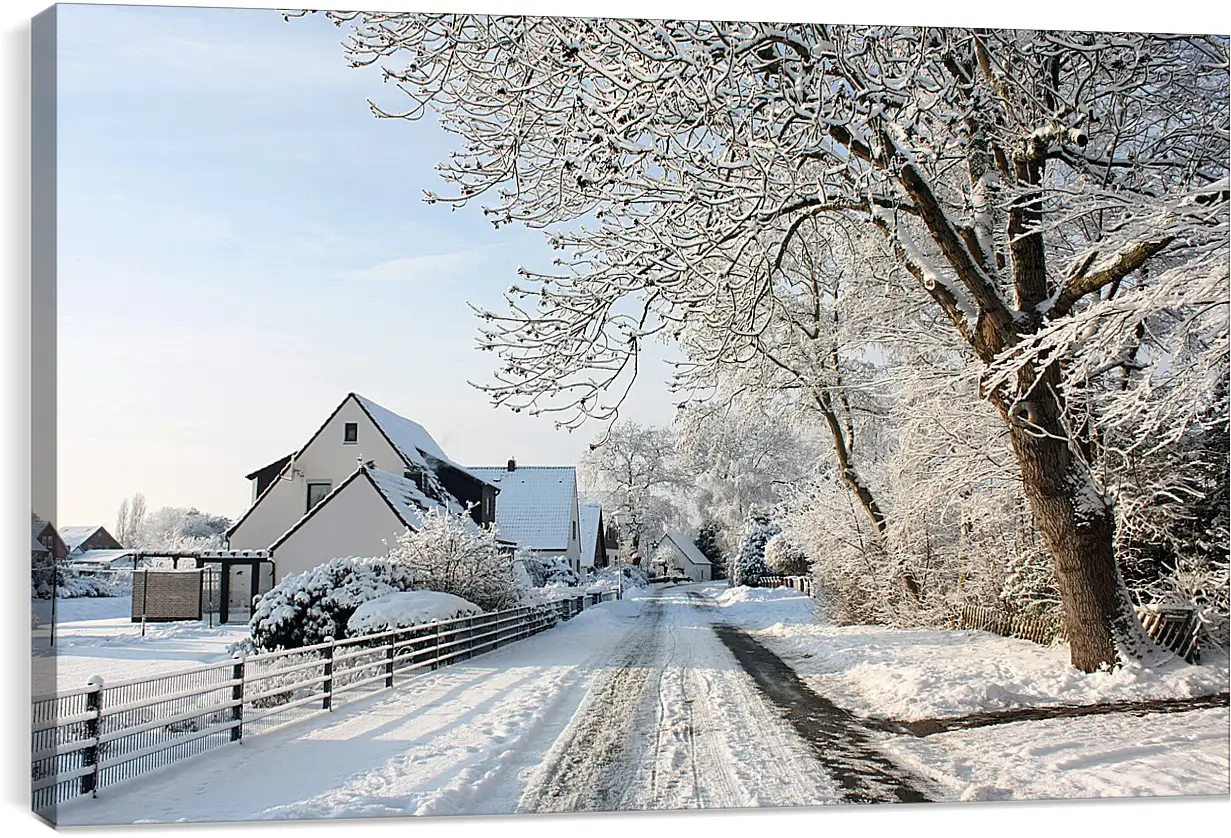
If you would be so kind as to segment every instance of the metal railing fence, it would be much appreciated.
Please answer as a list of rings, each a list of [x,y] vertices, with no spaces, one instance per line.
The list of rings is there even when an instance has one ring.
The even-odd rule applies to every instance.
[[[546,630],[599,603],[619,597],[615,591],[565,598],[547,605],[520,607],[271,653],[262,653],[187,670],[109,684],[95,677],[84,687],[32,698],[31,792],[33,809],[40,812],[82,795],[97,795],[99,790],[223,745],[333,710],[341,696],[359,696],[394,687],[398,678],[462,661]]]

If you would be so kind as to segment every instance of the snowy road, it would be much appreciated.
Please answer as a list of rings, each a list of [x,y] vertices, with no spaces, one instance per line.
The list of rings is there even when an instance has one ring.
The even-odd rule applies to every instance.
[[[629,599],[592,608],[561,627],[469,662],[419,676],[392,691],[341,707],[331,717],[247,740],[101,792],[97,800],[81,799],[62,806],[56,817],[61,824],[264,819],[801,805],[837,802],[842,793],[781,713],[768,703],[713,630],[716,610],[681,587],[642,590]]]

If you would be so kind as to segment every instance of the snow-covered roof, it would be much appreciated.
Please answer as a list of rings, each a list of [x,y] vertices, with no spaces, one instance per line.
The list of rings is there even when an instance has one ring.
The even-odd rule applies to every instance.
[[[38,541],[36,534],[32,538],[32,552],[49,552],[47,547]]]
[[[329,504],[352,484],[366,477],[406,527],[418,529],[421,525],[423,512],[433,508],[455,515],[468,528],[474,530],[478,527],[469,515],[455,502],[445,505],[423,493],[413,479],[372,467],[362,465],[332,490],[271,544],[270,550],[274,551],[306,522]]]
[[[374,468],[366,468],[367,474],[378,491],[390,504],[398,515],[407,526],[417,528],[421,525],[423,512],[430,508],[445,509],[439,502],[423,494],[414,481],[393,473]]]
[[[351,394],[408,463],[428,468],[427,457],[478,479],[483,480],[471,471],[449,459],[440,447],[423,426],[411,420],[397,414],[361,395],[354,393]]]
[[[581,542],[581,559],[580,563],[582,567],[593,567],[594,563],[597,543],[599,536],[599,526],[602,509],[600,504],[581,504],[578,509],[580,538]]]
[[[521,547],[538,550],[567,550],[570,538],[576,486],[576,469],[572,466],[517,466],[512,472],[505,467],[470,467],[469,471],[500,490],[496,500],[496,521],[501,537],[515,540]]]
[[[131,563],[133,551],[128,549],[99,549],[83,551],[71,557],[70,564],[80,564],[98,566],[113,566],[118,563]]]
[[[104,528],[100,525],[93,525],[91,526],[70,526],[62,527],[59,531],[60,535],[70,552],[75,551],[84,542],[101,529]]]
[[[710,566],[711,562],[696,546],[693,540],[687,536],[680,533],[667,533],[664,538],[670,541],[690,564],[697,565]]]

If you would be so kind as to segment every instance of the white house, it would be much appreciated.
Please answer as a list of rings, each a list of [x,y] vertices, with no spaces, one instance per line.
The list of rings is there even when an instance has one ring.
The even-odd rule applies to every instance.
[[[275,582],[339,556],[383,555],[398,535],[416,524],[420,512],[433,507],[469,517],[477,525],[494,521],[497,488],[450,459],[422,426],[355,393],[350,393],[298,451],[248,475],[254,482],[255,502],[227,533],[230,550],[268,549],[273,552]]]
[[[667,533],[656,543],[655,560],[664,562],[666,575],[683,575],[694,581],[710,581],[712,577],[712,564],[697,547],[692,539],[680,533]]]
[[[565,559],[576,572],[581,570],[581,545],[576,470],[574,466],[523,466],[510,459],[505,467],[471,467],[469,471],[499,489],[496,511],[496,523],[501,537],[516,542],[519,547],[531,550],[543,556]]]

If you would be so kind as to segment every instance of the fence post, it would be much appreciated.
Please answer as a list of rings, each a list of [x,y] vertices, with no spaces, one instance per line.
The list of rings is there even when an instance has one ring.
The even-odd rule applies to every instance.
[[[322,710],[331,711],[332,705],[333,669],[334,647],[335,639],[331,636],[325,638],[325,642],[328,644],[325,651],[324,680],[323,686],[324,694],[323,699]]]
[[[234,661],[232,673],[232,679],[236,682],[232,687],[232,701],[236,703],[233,705],[231,714],[232,720],[235,724],[231,730],[231,742],[242,740],[245,663],[246,655],[240,651],[233,654]]]
[[[81,794],[89,793],[96,798],[99,778],[99,745],[97,740],[101,732],[103,677],[95,674],[88,680],[87,685],[94,688],[94,692],[88,694],[86,700],[87,710],[93,712],[94,716],[86,722],[86,736],[95,740],[94,744],[85,749],[83,756],[84,765],[92,767],[92,773],[81,776]]]
[[[433,661],[430,666],[430,671],[435,671],[440,665],[439,657],[441,649],[441,626],[439,622],[435,623],[435,646],[432,655]]]
[[[392,688],[394,679],[394,665],[395,655],[396,635],[390,637],[386,652],[386,662],[385,667],[386,671],[385,688]]]

